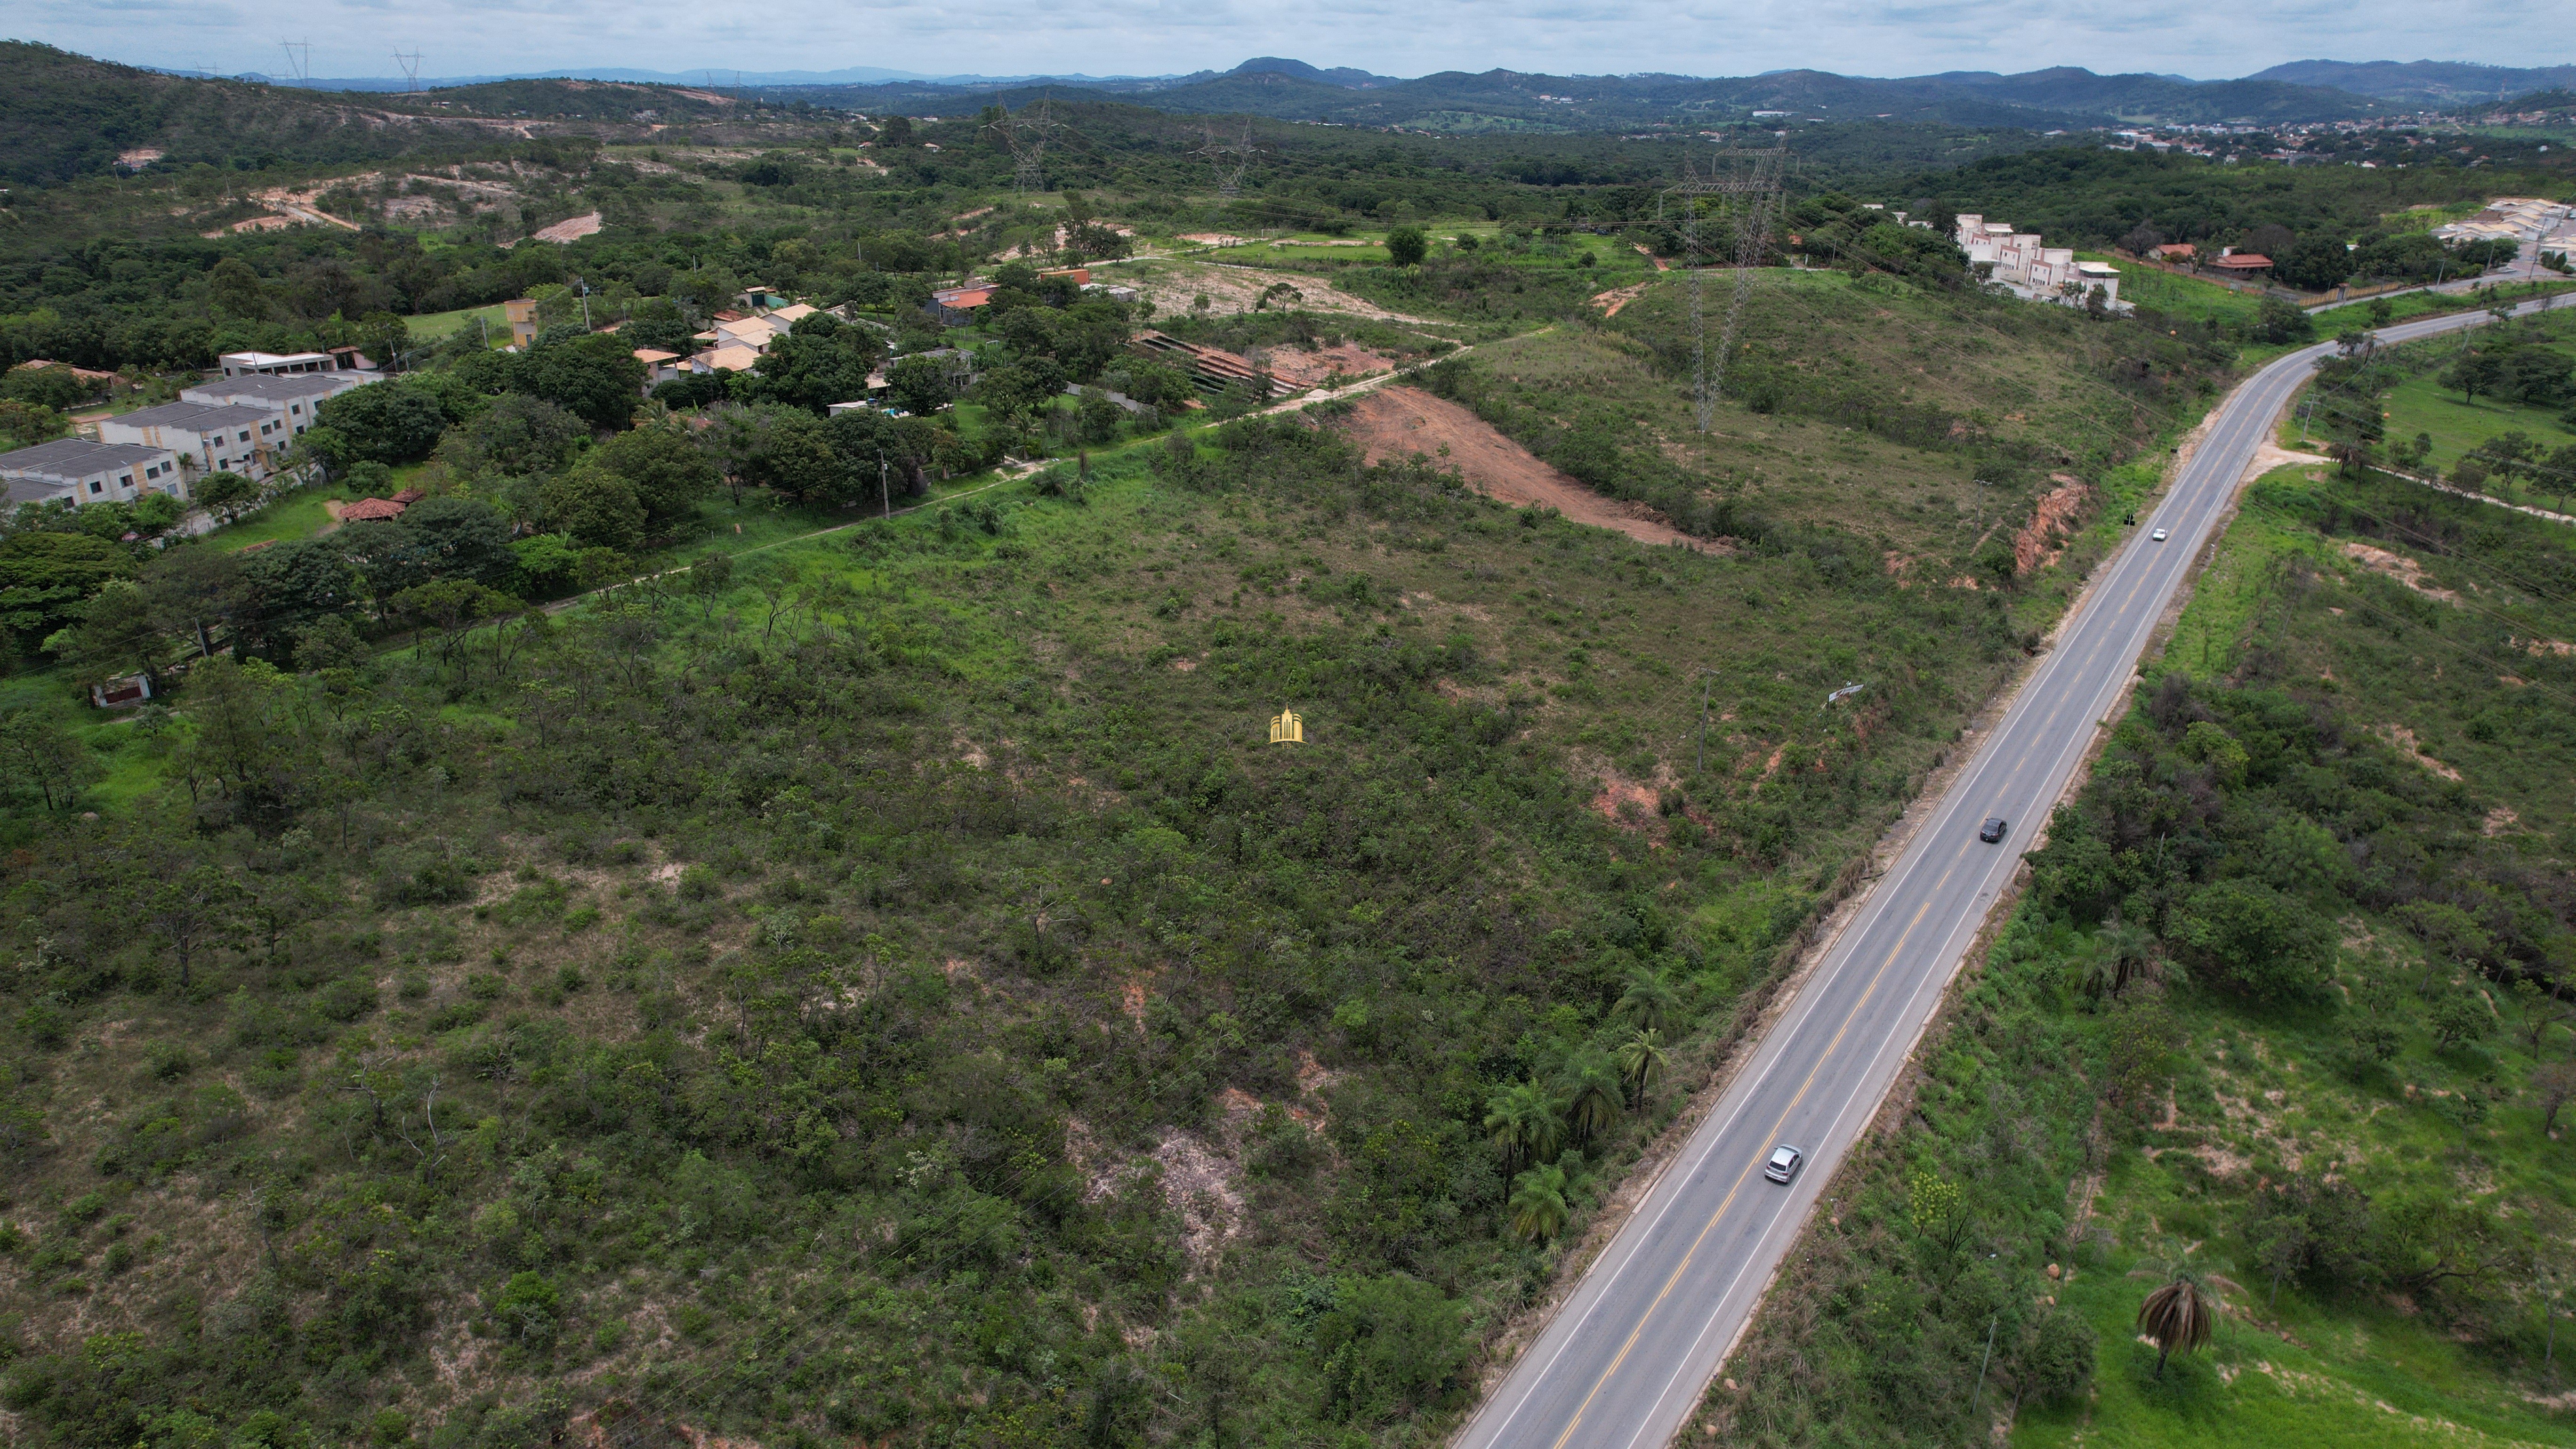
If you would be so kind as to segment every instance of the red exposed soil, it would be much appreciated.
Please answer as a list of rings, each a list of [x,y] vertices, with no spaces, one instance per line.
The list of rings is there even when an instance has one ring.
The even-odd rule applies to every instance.
[[[1273,376],[1295,385],[1307,387],[1323,386],[1336,372],[1347,379],[1359,379],[1393,370],[1396,361],[1354,343],[1344,343],[1334,347],[1308,351],[1286,348],[1269,353],[1269,369]]]
[[[2050,479],[2062,485],[2041,497],[2031,519],[2014,536],[2016,573],[2026,575],[2050,564],[2063,552],[2065,538],[2075,532],[2084,505],[2093,492],[2090,486],[2065,474],[2052,474]]]
[[[1574,522],[1616,530],[1650,546],[1677,543],[1697,549],[1710,549],[1709,543],[1683,534],[1650,508],[1603,497],[1539,459],[1464,408],[1411,387],[1390,386],[1359,396],[1343,425],[1348,435],[1363,445],[1371,462],[1418,453],[1454,468],[1468,485],[1507,504],[1549,506]]]

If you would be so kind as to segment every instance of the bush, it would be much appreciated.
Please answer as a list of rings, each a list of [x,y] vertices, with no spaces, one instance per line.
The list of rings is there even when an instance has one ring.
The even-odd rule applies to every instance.
[[[2219,882],[2197,890],[2169,922],[2165,938],[2196,967],[2207,983],[2257,999],[2280,1000],[2311,992],[2323,983],[2331,966],[2337,938],[2332,923],[2301,903],[2260,882],[2240,879]]]

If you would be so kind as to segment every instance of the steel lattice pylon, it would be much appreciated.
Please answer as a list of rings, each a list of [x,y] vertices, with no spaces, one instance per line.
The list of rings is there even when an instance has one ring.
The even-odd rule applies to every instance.
[[[1252,144],[1250,120],[1245,120],[1240,141],[1224,142],[1217,140],[1212,127],[1204,128],[1205,144],[1191,153],[1209,162],[1220,197],[1231,200],[1239,197],[1243,178],[1261,151]]]
[[[1007,112],[983,128],[999,138],[1014,158],[1014,187],[1016,192],[1045,191],[1044,153],[1050,138],[1065,125],[1051,117],[1051,97],[1043,97],[1033,106],[1025,106],[1016,116]]]
[[[1720,150],[1711,154],[1705,175],[1684,161],[1684,179],[1664,191],[1663,196],[1681,198],[1684,209],[1684,261],[1690,275],[1690,306],[1694,348],[1694,406],[1697,429],[1704,435],[1712,426],[1714,400],[1722,388],[1725,369],[1738,335],[1753,270],[1760,265],[1768,248],[1768,232],[1784,185],[1785,147],[1756,150]],[[1736,283],[1713,362],[1706,336],[1704,286],[1706,250],[1700,237],[1705,197],[1723,197],[1731,226]]]

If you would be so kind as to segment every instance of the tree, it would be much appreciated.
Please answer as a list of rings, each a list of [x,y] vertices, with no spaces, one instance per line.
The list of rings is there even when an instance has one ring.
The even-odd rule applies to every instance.
[[[2195,1274],[2178,1268],[2168,1282],[2149,1293],[2138,1311],[2135,1325],[2160,1348],[2155,1375],[2160,1380],[2167,1356],[2177,1351],[2191,1352],[2207,1344],[2213,1335],[2217,1303]]]
[[[2441,386],[2460,392],[2464,404],[2473,402],[2480,393],[2491,393],[2496,390],[2503,377],[2501,360],[2486,350],[2474,349],[2462,353],[2438,378]]]
[[[253,554],[240,555],[244,601],[232,616],[238,642],[254,650],[282,654],[296,635],[321,619],[355,607],[362,599],[362,586],[348,558],[332,537],[286,541]]]
[[[2270,1281],[2270,1302],[2276,1305],[2279,1288],[2284,1277],[2296,1271],[2308,1258],[2309,1230],[2303,1203],[2278,1188],[2263,1194],[2258,1213],[2248,1225],[2247,1238],[2255,1261],[2265,1272]]]
[[[2508,993],[2526,1049],[2535,1058],[2540,1054],[2544,1040],[2551,1028],[2576,1019],[2576,1010],[2531,975],[2519,975],[2512,980]]]
[[[2462,987],[2444,993],[2433,1005],[2428,1015],[2428,1024],[2433,1034],[2436,1050],[2444,1050],[2462,1043],[2484,1039],[2492,1025],[2492,1014],[2483,995],[2471,988]]]
[[[403,380],[356,387],[322,400],[315,412],[318,420],[347,451],[346,462],[365,460],[393,466],[424,459],[439,442],[448,422],[436,394],[412,381]]]
[[[1569,1122],[1578,1139],[1589,1142],[1597,1139],[1614,1128],[1625,1105],[1621,1075],[1607,1056],[1589,1051],[1568,1066],[1565,1081]]]
[[[870,329],[844,325],[828,313],[817,313],[798,323],[791,333],[775,340],[754,366],[767,395],[821,415],[831,403],[865,400],[871,372],[884,355],[884,348]]]
[[[211,657],[211,629],[229,620],[248,600],[241,557],[223,548],[199,544],[171,546],[160,551],[145,567],[142,578],[143,595],[163,629],[192,636],[202,657]]]
[[[630,551],[642,540],[646,513],[633,485],[626,477],[588,460],[581,466],[545,482],[540,491],[547,524],[587,546]]]
[[[2119,920],[2116,910],[2095,938],[2093,953],[2085,959],[2084,989],[2117,1000],[2131,983],[2143,975],[2152,958],[2155,939],[2152,933],[2139,926]]]
[[[1517,1174],[1506,1210],[1515,1234],[1528,1242],[1541,1243],[1551,1240],[1564,1230],[1570,1215],[1564,1195],[1567,1184],[1566,1174],[1561,1167],[1545,1165]]]
[[[583,419],[592,429],[607,431],[625,428],[641,403],[646,366],[632,355],[632,347],[613,334],[580,334],[559,338],[540,337],[521,358],[516,373],[517,389],[546,400]]]
[[[2576,1096],[2576,1062],[2554,1061],[2539,1066],[2531,1073],[2527,1089],[2535,1106],[2542,1111],[2545,1135],[2555,1136],[2555,1118]]]
[[[647,528],[664,531],[693,514],[699,501],[714,490],[721,478],[715,463],[687,432],[673,426],[646,426],[619,433],[593,451],[590,462],[627,480],[644,510]]]
[[[111,580],[133,578],[139,570],[131,554],[115,542],[86,533],[22,530],[0,539],[0,624],[30,646],[77,620],[80,605]]]
[[[222,869],[210,863],[200,863],[167,871],[144,890],[137,918],[169,948],[178,969],[181,990],[191,987],[194,962],[203,951],[226,940],[239,919],[242,891]]]
[[[839,502],[858,493],[850,470],[832,446],[825,422],[811,414],[788,408],[763,408],[751,444],[740,462],[745,481],[805,501]]]
[[[388,602],[391,614],[412,624],[416,631],[439,630],[443,663],[451,662],[463,635],[481,623],[513,616],[526,607],[518,598],[463,578],[446,578],[415,586],[393,596]]]
[[[1679,1008],[1679,997],[1667,972],[1650,968],[1634,971],[1613,1013],[1614,1017],[1638,1028],[1660,1030],[1670,1025]]]
[[[69,429],[68,421],[60,411],[44,405],[12,399],[0,399],[0,450],[30,447],[62,437]]]
[[[2199,888],[2170,918],[2166,939],[2182,949],[2208,982],[2258,999],[2281,1000],[2314,990],[2326,978],[2338,938],[2332,924],[2307,906],[2261,882],[2233,878]]]
[[[2069,1400],[2081,1395],[2092,1381],[2098,1354],[2098,1339],[2093,1329],[2078,1313],[2061,1306],[2050,1309],[2034,1326],[2028,1346],[2018,1357],[2014,1403],[2016,1412],[2024,1398],[2042,1403]]]
[[[2259,303],[2256,316],[2250,330],[2254,340],[2269,344],[2278,344],[2308,340],[2315,333],[2313,320],[2306,311],[2294,303],[2278,297],[2264,296]]]
[[[1427,238],[1422,228],[1407,226],[1392,229],[1385,240],[1390,263],[1400,267],[1415,267],[1422,263],[1427,253]]]
[[[1668,1055],[1663,1046],[1661,1032],[1651,1028],[1642,1028],[1618,1048],[1617,1059],[1620,1070],[1640,1108],[1645,1107],[1654,1086],[1668,1066]]]
[[[241,474],[226,470],[213,473],[193,487],[193,500],[221,522],[232,522],[257,504],[258,487]]]
[[[448,431],[439,442],[435,454],[454,473],[466,479],[491,479],[553,473],[563,468],[590,431],[586,422],[548,400],[524,394],[508,394],[495,400],[478,414]]]
[[[1490,1101],[1484,1125],[1508,1175],[1554,1157],[1564,1140],[1564,1125],[1551,1095],[1534,1079],[1507,1087]]]
[[[215,265],[208,279],[208,301],[218,312],[242,319],[257,320],[267,317],[270,305],[267,292],[257,272],[239,257],[226,257]]]
[[[953,389],[946,370],[936,358],[914,355],[898,359],[887,371],[887,382],[894,401],[905,410],[917,416],[928,417],[949,404],[953,397]]]
[[[2273,254],[2276,275],[2291,286],[2314,292],[2328,291],[2349,279],[2357,269],[2356,253],[2347,250],[2342,241],[2320,236],[2296,244],[2285,254]]]
[[[160,667],[168,650],[168,640],[140,586],[128,579],[110,582],[81,607],[79,622],[47,642],[77,670],[93,678],[140,672],[157,687]]]
[[[97,397],[102,390],[100,384],[83,379],[69,367],[23,364],[10,368],[0,379],[0,398],[59,412],[65,411]]]

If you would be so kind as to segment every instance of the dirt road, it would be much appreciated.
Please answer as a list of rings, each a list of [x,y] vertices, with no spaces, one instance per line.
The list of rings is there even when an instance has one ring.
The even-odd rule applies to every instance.
[[[1616,530],[1649,545],[1677,544],[1706,549],[1706,541],[1683,534],[1650,508],[1605,497],[1522,448],[1463,407],[1409,386],[1389,385],[1351,398],[1352,411],[1340,424],[1349,436],[1363,445],[1371,462],[1415,452],[1454,468],[1477,491],[1515,506],[1550,506],[1572,521]]]

